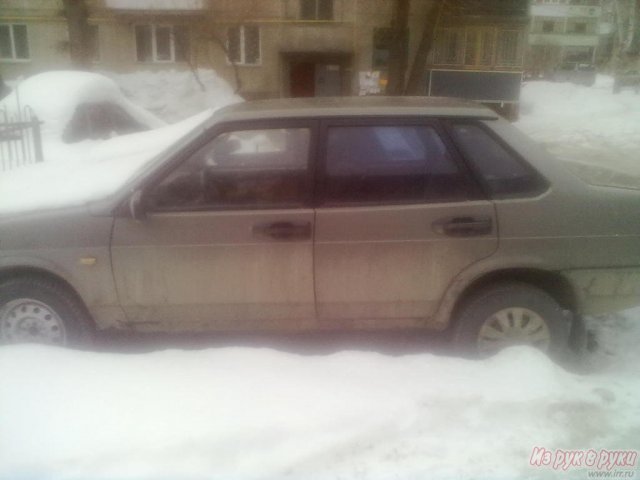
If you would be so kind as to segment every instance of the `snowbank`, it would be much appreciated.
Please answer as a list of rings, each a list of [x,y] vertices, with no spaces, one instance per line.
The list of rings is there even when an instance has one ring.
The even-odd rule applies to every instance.
[[[590,183],[640,187],[640,96],[627,89],[616,95],[612,94],[613,78],[600,74],[593,88],[569,83],[558,83],[543,81],[532,81],[524,85],[521,96],[521,120],[515,124],[527,134],[544,145],[549,151],[565,161],[572,170]]]
[[[190,71],[178,71],[174,70],[158,71],[143,71],[125,74],[104,73],[113,79],[133,101],[167,121],[172,122],[186,118],[208,108],[219,108],[228,104],[242,101],[242,98],[235,94],[230,85],[212,70],[198,69],[197,76]]]
[[[369,479],[410,478],[548,478],[551,469],[528,465],[533,448],[637,448],[640,384],[601,377],[582,377],[565,372],[538,351],[525,347],[508,349],[492,359],[479,362],[423,354],[395,358],[371,353],[344,352],[326,356],[301,356],[264,349],[226,348],[190,352],[168,351],[137,355],[95,354],[37,346],[15,346],[0,348],[0,478],[130,479],[173,478],[187,479],[314,478]]]
[[[111,75],[125,88],[135,101],[156,110],[169,120],[182,119],[177,123],[169,126],[149,112],[126,98],[114,80],[95,73],[62,71],[38,74],[20,83],[19,88],[2,101],[2,107],[15,114],[17,109],[29,105],[43,122],[42,133],[44,162],[0,173],[0,214],[11,214],[40,209],[79,205],[103,198],[115,192],[136,172],[163,151],[211,115],[214,110],[243,99],[233,94],[229,86],[212,71],[200,71],[199,76],[207,89],[201,91],[191,72],[144,72],[122,75]],[[70,144],[62,142],[62,134],[78,105],[84,102],[98,102],[109,101],[121,106],[134,118],[153,130],[104,140],[87,140]]]
[[[117,137],[103,141],[86,141],[66,147],[67,156],[58,161],[43,162],[0,174],[0,215],[60,207],[82,205],[90,201],[104,198],[114,193],[126,183],[133,175],[179,139],[186,135],[211,116],[212,111],[205,111],[200,114],[176,124],[145,132]],[[58,146],[58,152],[62,152],[62,147]]]

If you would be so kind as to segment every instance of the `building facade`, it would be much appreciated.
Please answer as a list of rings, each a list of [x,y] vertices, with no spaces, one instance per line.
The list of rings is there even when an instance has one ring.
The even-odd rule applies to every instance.
[[[395,2],[387,0],[88,0],[93,69],[118,72],[146,70],[213,68],[246,98],[346,95],[377,91],[370,85],[363,91],[363,82],[378,81],[383,93],[390,52],[390,28]],[[510,101],[514,98],[481,98],[486,92],[474,92],[472,87],[479,79],[473,72],[492,72],[495,77],[481,79],[485,83],[498,82],[496,75],[506,72],[521,74],[527,27],[527,0],[486,0],[467,10],[452,12],[444,16],[437,29],[435,44],[429,57],[424,93],[466,96],[485,101]],[[0,70],[6,80],[46,70],[71,67],[66,21],[61,0],[4,0],[0,6]],[[411,0],[406,41],[410,60],[415,56],[432,0]],[[452,72],[460,72],[451,84]]]
[[[611,3],[600,0],[531,0],[531,23],[529,35],[529,49],[528,67],[535,72],[542,73],[562,64],[574,63],[594,65],[610,47],[610,43],[613,30]]]

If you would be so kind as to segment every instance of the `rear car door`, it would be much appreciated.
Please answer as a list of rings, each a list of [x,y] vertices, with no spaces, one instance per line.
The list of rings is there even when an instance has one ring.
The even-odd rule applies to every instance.
[[[143,198],[147,208],[146,218],[141,221],[122,217],[115,220],[112,244],[113,271],[120,301],[130,321],[141,328],[152,329],[212,328],[226,330],[300,327],[313,323],[315,316],[312,265],[312,243],[314,212],[310,205],[312,174],[310,155],[314,142],[314,124],[292,121],[229,125],[174,169],[145,188]]]
[[[327,325],[373,327],[421,325],[433,315],[446,288],[462,269],[496,251],[498,242],[495,210],[492,202],[486,199],[458,157],[437,121],[422,118],[400,119],[391,117],[374,119],[326,119],[322,124],[319,173],[317,187],[318,201],[314,252],[316,301],[319,321]]]

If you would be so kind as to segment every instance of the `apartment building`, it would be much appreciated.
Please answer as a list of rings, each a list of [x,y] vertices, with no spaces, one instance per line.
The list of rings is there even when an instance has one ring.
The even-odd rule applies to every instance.
[[[94,69],[121,72],[145,70],[212,68],[238,88],[245,98],[296,96],[356,95],[363,92],[363,79],[380,78],[381,94],[389,61],[392,17],[395,2],[388,0],[88,0],[91,40],[90,45]],[[526,40],[527,0],[484,0],[445,15],[437,28],[435,44],[429,57],[424,94],[464,96],[493,103],[517,102]],[[66,21],[61,0],[4,0],[0,5],[0,70],[5,78],[10,79],[50,69],[70,68]],[[411,0],[406,40],[410,59],[414,58],[432,0]],[[501,93],[506,86],[509,94]]]
[[[531,23],[529,35],[529,43],[530,47],[528,63],[531,69],[541,73],[564,63],[572,63],[595,64],[598,57],[598,52],[601,44],[606,41],[612,30],[604,27],[608,25],[606,17],[610,10],[603,11],[603,0],[531,0]]]

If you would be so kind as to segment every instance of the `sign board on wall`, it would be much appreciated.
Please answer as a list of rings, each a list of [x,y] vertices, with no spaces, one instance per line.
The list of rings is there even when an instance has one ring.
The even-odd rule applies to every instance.
[[[456,97],[486,102],[519,102],[522,77],[522,72],[499,72],[452,70],[430,70],[427,82],[427,95],[432,96],[439,96]]]

